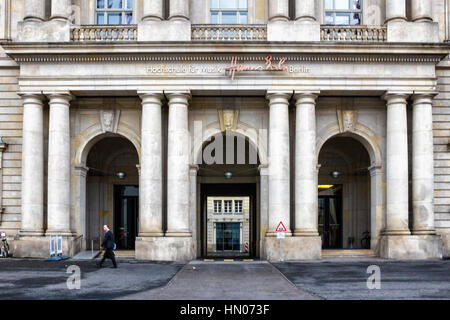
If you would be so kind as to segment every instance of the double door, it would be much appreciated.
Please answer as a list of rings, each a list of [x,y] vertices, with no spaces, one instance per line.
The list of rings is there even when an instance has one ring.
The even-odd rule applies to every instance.
[[[114,205],[114,232],[117,249],[130,250],[135,250],[135,240],[138,233],[139,219],[138,211],[139,205],[139,190],[138,186],[130,185],[116,185],[114,188],[115,207]]]
[[[241,223],[216,223],[216,251],[240,251],[241,243],[240,235]]]
[[[337,196],[319,196],[318,206],[319,222],[318,226],[319,228],[319,233],[322,238],[322,249],[342,249],[342,220],[341,197],[336,195]]]

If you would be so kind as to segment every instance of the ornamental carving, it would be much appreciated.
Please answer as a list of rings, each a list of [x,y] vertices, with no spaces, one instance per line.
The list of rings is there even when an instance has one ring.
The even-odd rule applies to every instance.
[[[120,110],[101,110],[100,113],[100,121],[102,128],[103,133],[108,132],[117,133],[117,129],[120,115]]]

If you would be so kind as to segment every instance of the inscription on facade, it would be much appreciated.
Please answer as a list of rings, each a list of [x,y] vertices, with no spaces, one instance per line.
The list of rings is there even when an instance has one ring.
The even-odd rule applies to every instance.
[[[237,74],[245,72],[260,72],[265,74],[275,71],[281,75],[287,75],[285,74],[295,75],[308,74],[312,71],[310,68],[304,65],[291,65],[286,63],[287,59],[283,57],[276,60],[270,55],[265,58],[263,63],[251,61],[247,63],[240,63],[237,56],[232,57],[230,62],[226,64],[220,61],[215,63],[177,62],[172,62],[165,64],[159,64],[146,67],[146,73],[153,75],[208,75],[227,76],[234,80]]]

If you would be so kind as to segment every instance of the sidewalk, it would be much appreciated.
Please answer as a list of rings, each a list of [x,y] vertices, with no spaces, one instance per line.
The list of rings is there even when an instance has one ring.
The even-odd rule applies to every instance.
[[[275,268],[269,263],[265,261],[260,261],[248,262],[242,261],[226,262],[222,261],[208,262],[195,260],[184,266],[168,284],[164,287],[135,294],[119,298],[120,299],[140,299],[151,300],[155,299],[162,300],[242,300],[315,300],[319,298],[296,287],[290,282]]]

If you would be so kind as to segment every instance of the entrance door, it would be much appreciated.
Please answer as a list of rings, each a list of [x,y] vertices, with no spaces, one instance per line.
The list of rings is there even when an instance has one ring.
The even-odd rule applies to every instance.
[[[230,252],[234,251],[239,252],[241,251],[241,244],[240,233],[241,223],[216,223],[216,252],[222,251],[223,252],[227,251]]]
[[[259,228],[257,216],[256,191],[256,183],[248,184],[236,184],[227,183],[223,184],[201,184],[201,202],[199,207],[201,256],[206,257],[257,257],[259,253],[256,248],[259,243]]]
[[[115,185],[114,190],[115,194],[114,221],[114,228],[115,242],[117,246],[117,249],[130,250],[135,250],[135,240],[138,233],[138,228],[139,224],[138,219],[139,197],[139,191],[138,186]]]
[[[323,249],[335,249],[342,248],[342,214],[340,202],[340,196],[319,196],[318,202],[319,224],[319,233],[322,238],[322,245]]]

